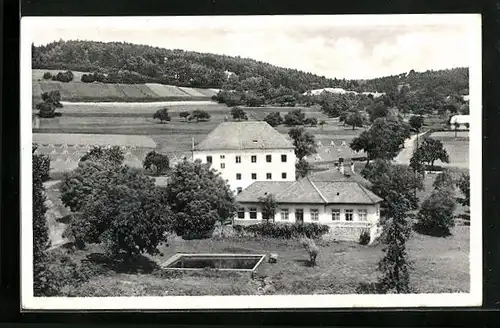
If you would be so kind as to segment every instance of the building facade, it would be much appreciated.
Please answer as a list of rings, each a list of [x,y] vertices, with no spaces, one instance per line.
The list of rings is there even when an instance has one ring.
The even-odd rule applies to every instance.
[[[295,181],[295,166],[296,158],[293,143],[265,122],[224,122],[214,129],[204,140],[194,147],[193,156],[194,161],[198,159],[205,163],[210,163],[213,168],[218,171],[229,184],[234,193],[239,193],[256,181]]]
[[[357,181],[350,179],[326,179],[309,177],[293,182],[257,182],[251,185],[235,198],[239,205],[233,223],[237,225],[249,225],[267,221],[263,214],[261,198],[272,193],[278,205],[274,217],[268,218],[269,222],[280,223],[315,223],[329,225],[331,234],[339,239],[357,239],[364,230],[369,231],[373,240],[379,229],[378,224],[380,220],[380,205],[382,198],[378,197]]]

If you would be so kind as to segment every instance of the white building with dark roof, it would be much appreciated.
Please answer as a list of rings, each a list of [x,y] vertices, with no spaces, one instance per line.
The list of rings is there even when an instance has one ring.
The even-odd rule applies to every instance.
[[[242,191],[254,182],[265,181],[273,181],[288,182],[295,181],[295,166],[296,158],[293,143],[267,123],[259,121],[247,121],[243,122],[224,122],[220,124],[202,141],[193,148],[193,160],[199,159],[204,163],[210,163],[230,185],[232,190],[237,193]]]
[[[331,233],[339,239],[358,239],[362,231],[369,231],[372,241],[379,230],[378,224],[380,219],[380,203],[384,200],[365,187],[359,182],[349,178],[339,177],[332,175],[308,177],[296,181],[280,182],[255,182],[235,197],[239,207],[233,223],[245,225],[258,223],[264,220],[260,198],[270,194],[274,196],[278,204],[274,218],[269,218],[270,222],[281,223],[316,223],[329,225]]]

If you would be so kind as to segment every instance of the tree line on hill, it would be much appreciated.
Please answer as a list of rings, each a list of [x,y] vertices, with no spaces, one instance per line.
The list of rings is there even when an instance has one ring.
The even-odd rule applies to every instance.
[[[384,102],[390,107],[397,106],[401,111],[419,114],[419,110],[427,113],[445,107],[446,97],[457,98],[454,102],[468,93],[469,75],[468,68],[459,68],[444,70],[417,72],[412,70],[408,73],[366,80],[352,80],[328,78],[297,70],[278,67],[251,59],[179,50],[171,50],[148,46],[114,42],[108,43],[89,41],[58,41],[40,46],[32,46],[32,68],[37,69],[65,69],[92,72],[81,77],[83,82],[134,83],[143,83],[150,82],[181,86],[207,88],[218,88],[223,89],[214,99],[231,107],[245,105],[254,107],[266,104],[275,104],[283,106],[293,106],[298,103],[305,104],[319,104],[327,108],[332,102],[328,97],[349,97],[345,95],[303,95],[306,91],[323,88],[339,88],[359,92],[385,92]],[[340,114],[341,110],[333,108],[325,110],[335,116]],[[362,97],[360,103],[368,101]]]

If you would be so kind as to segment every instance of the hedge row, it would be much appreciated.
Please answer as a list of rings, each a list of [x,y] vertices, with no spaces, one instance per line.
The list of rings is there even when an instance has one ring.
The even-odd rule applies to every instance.
[[[247,226],[235,225],[234,228],[237,232],[243,232],[252,233],[256,236],[258,235],[267,237],[288,239],[295,238],[299,238],[305,236],[309,238],[318,238],[329,232],[329,226],[315,223],[296,223],[292,224],[280,223],[260,223]]]

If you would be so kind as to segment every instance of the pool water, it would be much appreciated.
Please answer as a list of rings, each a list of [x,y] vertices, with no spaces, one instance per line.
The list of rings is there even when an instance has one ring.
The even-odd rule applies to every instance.
[[[172,269],[202,269],[235,270],[254,271],[265,255],[237,255],[225,254],[203,255],[191,254],[187,255],[179,254],[168,260],[164,267]]]

